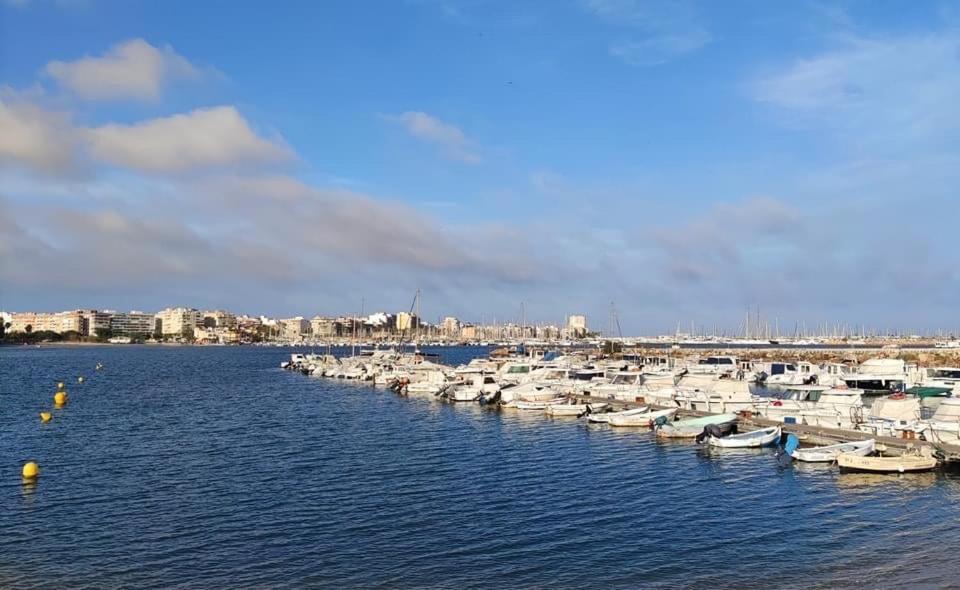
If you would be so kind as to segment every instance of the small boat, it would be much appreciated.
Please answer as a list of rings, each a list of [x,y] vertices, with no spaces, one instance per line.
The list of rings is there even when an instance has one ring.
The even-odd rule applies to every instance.
[[[875,448],[875,440],[871,439],[803,449],[799,447],[799,440],[795,435],[790,434],[785,445],[785,452],[795,460],[803,462],[832,462],[836,460],[838,455],[842,453],[863,456],[871,455]]]
[[[676,407],[669,409],[630,415],[614,415],[609,419],[608,424],[615,427],[651,427],[659,419],[664,419],[669,420],[677,411]]]
[[[549,405],[561,403],[565,401],[565,398],[556,398],[558,399],[539,401],[518,401],[514,403],[514,407],[519,410],[534,411],[544,411]]]
[[[588,421],[594,423],[608,423],[612,418],[617,417],[632,416],[644,414],[649,412],[649,406],[642,406],[640,407],[621,411],[611,412],[602,412],[598,413],[592,410],[588,415]]]
[[[548,405],[545,409],[546,414],[552,416],[580,416],[586,413],[599,410],[606,408],[608,404],[604,403],[590,404],[582,404],[559,403]]]
[[[735,434],[720,438],[713,436],[708,437],[707,442],[710,446],[725,448],[754,448],[766,446],[778,441],[781,435],[781,427],[775,426],[740,434]]]
[[[938,461],[929,447],[923,447],[912,452],[905,452],[902,456],[882,457],[869,457],[848,453],[841,453],[837,455],[837,462],[841,470],[860,471],[880,473],[901,473],[927,471],[937,468]]]
[[[667,422],[657,426],[657,437],[668,438],[694,438],[702,432],[704,427],[711,425],[720,425],[738,420],[737,414],[720,414],[678,421],[673,423]]]

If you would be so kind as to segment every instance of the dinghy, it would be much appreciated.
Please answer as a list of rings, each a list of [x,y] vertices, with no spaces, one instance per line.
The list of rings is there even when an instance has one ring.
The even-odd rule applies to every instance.
[[[785,452],[797,461],[806,462],[832,462],[836,460],[838,455],[842,453],[863,456],[869,455],[874,451],[875,445],[874,439],[807,448],[799,448],[799,439],[791,433],[786,440]]]
[[[519,410],[532,411],[544,411],[549,405],[561,403],[565,401],[565,398],[560,397],[552,400],[538,401],[518,401],[512,406]]]
[[[754,448],[766,446],[778,442],[781,435],[781,427],[775,426],[740,434],[736,434],[725,437],[719,438],[711,436],[707,439],[707,443],[711,446],[723,448]]]
[[[658,437],[667,438],[694,438],[701,433],[704,427],[711,425],[720,425],[736,421],[738,417],[737,414],[720,414],[691,419],[677,421],[672,423],[667,422],[658,426],[656,432]]]
[[[614,415],[609,419],[608,424],[615,427],[649,427],[653,425],[656,420],[661,419],[669,420],[676,412],[676,408],[668,409],[629,415]]]
[[[622,411],[597,413],[593,408],[588,415],[588,421],[592,423],[608,423],[613,417],[628,416],[634,416],[644,414],[649,412],[649,406],[642,406],[640,407]]]
[[[879,473],[901,473],[927,471],[937,468],[938,461],[929,447],[923,447],[912,452],[905,452],[902,456],[884,457],[867,457],[849,453],[841,453],[837,455],[837,462],[841,470],[859,471]]]
[[[594,411],[602,410],[609,405],[605,403],[587,404],[581,404],[559,403],[548,405],[545,409],[546,414],[552,416],[575,416],[579,417],[583,414]]]

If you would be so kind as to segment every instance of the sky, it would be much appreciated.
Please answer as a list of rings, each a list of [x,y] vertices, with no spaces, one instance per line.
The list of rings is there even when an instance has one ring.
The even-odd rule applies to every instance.
[[[604,328],[614,303],[624,334],[671,333],[678,326],[737,331],[747,309],[759,309],[785,332],[826,322],[883,329],[960,329],[960,250],[955,246],[960,160],[960,5],[955,3],[582,0],[539,1],[431,0],[292,2],[0,0],[0,309],[11,311],[95,308],[152,310],[176,305],[280,316],[407,310],[419,288],[425,318],[455,315],[466,321],[519,321],[522,306],[529,322],[562,322],[566,315],[585,313],[592,327]]]

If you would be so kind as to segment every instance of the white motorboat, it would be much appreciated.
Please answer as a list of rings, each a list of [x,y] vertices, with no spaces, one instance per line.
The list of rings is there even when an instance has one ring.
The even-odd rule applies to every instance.
[[[775,396],[754,396],[754,404],[757,414],[769,419],[790,424],[802,424],[838,428],[852,428],[863,420],[864,409],[861,390],[845,388],[832,388],[814,385],[798,385],[786,387]]]
[[[477,401],[482,397],[489,395],[493,395],[500,391],[500,387],[494,375],[480,371],[463,375],[463,381],[452,386],[446,389],[446,393],[449,400],[456,402],[468,402]]]
[[[532,382],[518,385],[508,386],[501,389],[501,403],[507,406],[511,406],[520,401],[538,401],[551,400],[560,396],[560,392],[549,384]]]
[[[737,434],[722,437],[708,436],[707,443],[711,446],[723,448],[757,448],[773,444],[778,441],[781,435],[781,426],[775,426],[745,433]]]

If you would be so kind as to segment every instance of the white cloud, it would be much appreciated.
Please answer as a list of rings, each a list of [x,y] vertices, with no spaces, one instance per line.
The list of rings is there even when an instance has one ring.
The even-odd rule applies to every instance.
[[[268,164],[288,161],[294,158],[294,153],[279,138],[267,139],[257,134],[239,112],[232,106],[220,106],[146,121],[131,125],[112,124],[86,130],[91,155],[102,162],[148,173],[178,173],[207,168],[218,168],[250,164]]]
[[[82,98],[92,100],[132,99],[153,101],[159,99],[165,86],[174,80],[195,80],[202,77],[202,72],[185,58],[175,52],[170,46],[156,47],[141,39],[133,39],[113,46],[107,53],[99,57],[85,57],[71,62],[53,61],[47,64],[45,72],[63,86]]]
[[[697,51],[712,42],[712,35],[700,24],[692,7],[687,1],[632,0],[582,0],[585,8],[603,21],[613,26],[632,31],[628,38],[614,42],[609,47],[610,54],[630,65],[641,66],[656,66]]]
[[[960,34],[950,33],[882,39],[853,37],[845,37],[840,48],[812,57],[798,60],[779,71],[754,81],[749,90],[755,100],[779,108],[788,116],[786,123],[816,128],[825,127],[845,141],[870,149],[901,146],[915,149],[917,142],[952,140],[960,126],[955,107],[960,103]]]
[[[77,163],[76,152],[76,132],[66,114],[48,111],[29,102],[14,100],[5,101],[0,98],[0,165],[15,166],[22,166],[31,170],[47,173],[61,174],[74,171]]]
[[[676,58],[696,51],[709,43],[712,38],[707,32],[701,29],[696,29],[680,33],[651,35],[638,41],[634,40],[615,43],[610,46],[609,50],[611,55],[619,58],[630,65],[641,66],[653,66],[662,64]]]
[[[439,146],[446,157],[469,164],[478,164],[483,160],[476,152],[476,147],[474,142],[468,138],[462,130],[455,126],[423,112],[415,111],[408,111],[397,115],[386,115],[386,119],[400,124],[409,134],[418,139]]]

